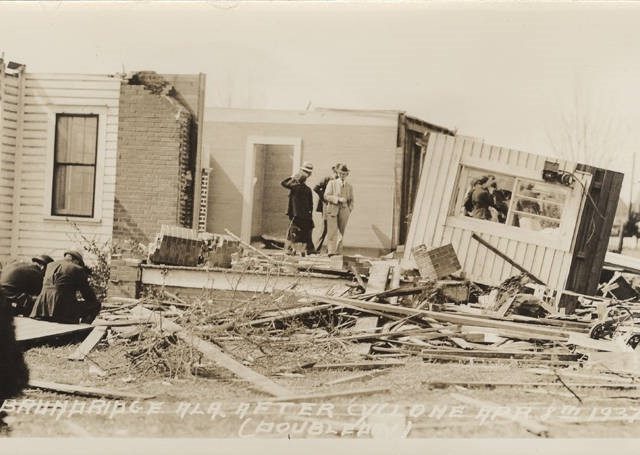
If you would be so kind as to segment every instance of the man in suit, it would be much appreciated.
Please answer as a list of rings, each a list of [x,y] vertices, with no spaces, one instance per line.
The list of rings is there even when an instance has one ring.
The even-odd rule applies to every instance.
[[[46,266],[54,260],[49,256],[45,254],[32,258],[32,262],[16,262],[9,264],[5,267],[0,275],[0,287],[4,292],[8,304],[14,316],[19,315],[28,316],[32,309],[35,300],[41,291]]]
[[[350,172],[346,164],[340,164],[337,170],[338,177],[328,182],[325,192],[324,197],[326,204],[328,252],[329,256],[331,256],[342,253],[343,245],[343,239],[346,229],[347,223],[354,206],[354,195],[352,186],[346,180]]]
[[[91,323],[100,311],[101,306],[96,297],[95,293],[88,282],[88,272],[80,252],[76,251],[69,251],[64,254],[64,259],[47,264],[42,291],[38,297],[29,317],[63,323]],[[85,302],[81,303],[76,299],[76,294],[79,290]]]
[[[328,232],[327,219],[325,211],[324,196],[328,182],[338,177],[336,169],[342,165],[338,163],[331,168],[332,172],[332,176],[327,176],[314,187],[314,192],[318,195],[319,199],[317,204],[316,211],[322,213],[323,217],[323,230],[317,245],[315,248],[316,252],[319,252],[322,247],[324,241]]]

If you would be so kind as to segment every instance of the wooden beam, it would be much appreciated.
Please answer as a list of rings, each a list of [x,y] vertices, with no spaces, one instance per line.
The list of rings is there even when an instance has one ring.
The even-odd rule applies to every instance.
[[[374,370],[359,373],[345,377],[343,377],[327,382],[326,385],[332,385],[341,384],[362,379],[367,379],[375,377],[380,375],[389,373],[392,370],[388,369],[378,369]]]
[[[145,394],[141,394],[130,392],[114,391],[116,390],[89,387],[77,385],[57,383],[53,382],[37,380],[29,380],[28,387],[64,393],[82,396],[93,397],[119,399],[144,400],[152,399],[156,395]]]
[[[620,383],[586,383],[558,382],[511,381],[475,381],[427,380],[420,383],[435,388],[440,388],[457,386],[474,388],[513,387],[529,388],[532,387],[564,387],[568,386],[572,388],[586,388],[597,389],[601,388],[608,389],[620,389],[633,390],[640,389],[640,384]]]
[[[391,265],[388,261],[372,261],[365,293],[376,293],[385,292],[389,276]]]
[[[485,247],[517,269],[528,276],[536,282],[536,283],[541,284],[546,286],[546,284],[541,280],[522,266],[514,261],[509,257],[505,254],[483,239],[474,232],[471,237]]]
[[[386,361],[373,361],[355,362],[351,362],[331,364],[317,364],[313,365],[312,369],[363,369],[376,368],[398,366],[402,366],[406,365],[406,361],[396,360],[388,360]]]
[[[100,341],[104,336],[106,334],[107,326],[96,326],[80,345],[76,349],[73,353],[68,356],[68,360],[75,360],[80,361],[84,360],[89,353]]]
[[[387,393],[391,388],[387,386],[377,387],[358,389],[322,392],[311,394],[290,395],[273,399],[268,399],[265,401],[280,402],[285,402],[304,401],[304,402],[317,399],[322,399],[345,396],[349,397],[357,395],[366,395],[382,393]]]
[[[292,395],[289,390],[266,377],[245,366],[222,351],[219,347],[196,336],[186,331],[179,325],[150,310],[140,306],[133,309],[132,311],[142,316],[145,316],[152,320],[163,330],[174,332],[178,338],[199,351],[208,359],[254,385],[258,389],[276,397],[288,395]]]
[[[433,320],[454,324],[470,326],[489,327],[506,329],[526,334],[547,335],[554,337],[564,337],[566,340],[572,332],[564,328],[546,327],[533,324],[510,322],[510,321],[486,319],[465,315],[455,314],[426,310],[422,310],[380,303],[366,302],[349,298],[335,297],[320,296],[312,298],[317,302],[326,303],[332,303],[349,308],[360,310],[365,312],[374,311],[378,314],[394,314],[409,317],[414,317],[429,318]]]
[[[360,274],[357,270],[355,266],[354,264],[350,265],[350,270],[353,274],[360,287],[364,290],[366,289],[366,286]]]
[[[231,324],[236,327],[249,326],[253,326],[257,325],[276,321],[289,318],[303,315],[334,307],[330,304],[325,304],[323,305],[319,305],[307,307],[296,308],[288,310],[282,310],[276,316],[262,318],[253,320],[245,323],[239,324]]]

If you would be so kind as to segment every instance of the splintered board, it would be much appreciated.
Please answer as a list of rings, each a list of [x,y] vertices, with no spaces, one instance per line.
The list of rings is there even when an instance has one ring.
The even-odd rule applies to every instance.
[[[93,327],[87,324],[63,324],[52,322],[39,320],[23,317],[15,317],[14,322],[16,337],[16,341],[24,343],[25,342],[43,341],[56,338],[57,337],[74,333],[89,332]]]
[[[378,293],[386,290],[390,269],[393,264],[387,261],[372,261],[366,291],[367,294],[372,293]]]

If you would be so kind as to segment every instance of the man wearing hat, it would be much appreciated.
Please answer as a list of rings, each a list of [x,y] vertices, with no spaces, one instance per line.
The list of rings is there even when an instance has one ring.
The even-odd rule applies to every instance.
[[[81,253],[77,251],[66,251],[63,259],[49,264],[46,269],[42,291],[38,297],[29,317],[63,323],[91,323],[100,311],[101,306],[96,297],[95,293],[88,282],[88,272]],[[76,298],[76,294],[79,290],[85,302],[80,303]]]
[[[326,206],[328,251],[329,256],[331,256],[342,253],[343,241],[347,223],[354,206],[354,195],[352,185],[345,180],[349,174],[349,170],[346,164],[342,163],[337,168],[338,178],[329,181],[325,190],[324,199],[327,204]]]
[[[328,228],[327,223],[327,219],[326,214],[324,210],[324,196],[328,182],[334,179],[338,178],[337,169],[342,164],[338,163],[331,168],[332,172],[332,176],[327,176],[312,189],[318,195],[319,199],[317,204],[316,211],[322,213],[323,217],[323,230],[315,250],[319,252],[322,246],[327,234]]]
[[[287,239],[295,251],[295,244],[302,244],[306,254],[314,253],[314,247],[311,234],[314,226],[312,214],[313,214],[313,198],[311,190],[305,183],[307,179],[311,174],[313,167],[310,162],[305,162],[298,173],[291,177],[284,179],[280,184],[289,191],[287,214],[289,218],[290,222],[287,234]]]
[[[19,315],[27,316],[31,312],[35,299],[41,292],[45,270],[48,264],[54,261],[50,256],[44,254],[39,256],[34,257],[31,262],[15,262],[10,264],[4,269],[0,275],[0,288],[4,293],[9,306],[14,316]]]

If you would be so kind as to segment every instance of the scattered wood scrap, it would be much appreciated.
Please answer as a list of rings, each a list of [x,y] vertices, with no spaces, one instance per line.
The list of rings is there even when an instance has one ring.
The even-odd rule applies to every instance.
[[[116,390],[89,387],[77,385],[57,383],[53,382],[37,380],[30,380],[28,384],[29,387],[34,388],[69,394],[90,397],[136,400],[146,400],[155,398],[155,395],[145,394],[141,394],[132,392],[114,391]]]
[[[187,332],[177,324],[143,307],[137,307],[133,310],[139,315],[146,316],[151,320],[162,330],[173,332],[179,338],[188,344],[199,350],[207,359],[232,372],[241,378],[246,380],[252,384],[258,389],[269,394],[278,397],[292,394],[289,390],[247,367],[226,354],[218,347],[192,334]]]
[[[100,341],[105,335],[107,330],[107,326],[96,326],[91,332],[85,339],[68,358],[70,360],[82,361]]]

